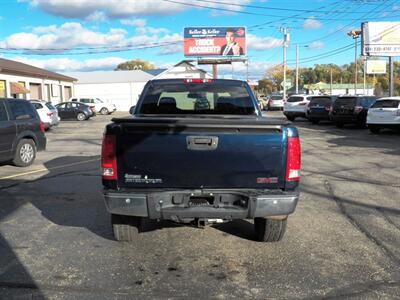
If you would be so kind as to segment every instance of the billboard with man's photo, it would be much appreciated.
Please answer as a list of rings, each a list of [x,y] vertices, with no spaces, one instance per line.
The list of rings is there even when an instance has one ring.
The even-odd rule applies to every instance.
[[[187,57],[233,57],[242,56],[246,55],[246,31],[245,27],[188,27],[184,29],[184,55]]]

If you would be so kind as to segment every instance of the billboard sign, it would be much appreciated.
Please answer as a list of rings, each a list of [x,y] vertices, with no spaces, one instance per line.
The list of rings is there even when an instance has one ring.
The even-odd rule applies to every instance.
[[[386,61],[382,60],[367,60],[366,63],[366,73],[369,74],[386,74]]]
[[[367,22],[362,24],[362,55],[367,56],[400,56],[400,22]]]
[[[246,27],[186,27],[184,30],[184,55],[187,57],[237,57],[246,55]]]

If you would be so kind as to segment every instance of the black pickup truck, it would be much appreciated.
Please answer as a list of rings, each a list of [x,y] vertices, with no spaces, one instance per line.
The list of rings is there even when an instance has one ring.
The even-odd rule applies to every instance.
[[[18,99],[4,99],[0,99],[0,163],[11,162],[15,165],[21,167],[26,167],[32,164],[35,159],[37,151],[45,150],[46,146],[45,125],[41,120],[34,106],[29,101]]]
[[[146,85],[136,106],[132,111],[133,116],[113,119],[106,127],[102,147],[102,177],[106,207],[110,213],[115,239],[122,241],[136,241],[146,219],[170,220],[175,222],[192,223],[201,226],[209,223],[230,221],[236,219],[254,219],[256,238],[261,241],[279,241],[285,233],[288,215],[294,212],[299,198],[300,160],[300,144],[297,130],[286,121],[262,117],[254,95],[246,82],[234,80],[182,79],[150,80]]]

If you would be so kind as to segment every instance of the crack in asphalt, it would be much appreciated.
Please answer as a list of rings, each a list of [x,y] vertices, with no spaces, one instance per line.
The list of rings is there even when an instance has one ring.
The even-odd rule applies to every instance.
[[[341,213],[347,218],[354,227],[368,238],[372,242],[378,246],[378,247],[391,261],[400,266],[400,259],[390,250],[377,238],[373,235],[359,222],[350,214],[348,213],[344,204],[340,199],[340,198],[335,195],[332,187],[328,180],[324,180],[324,185],[329,195],[335,202],[339,208]]]
[[[332,292],[324,295],[325,296],[318,296],[303,298],[305,299],[316,300],[325,299],[323,300],[330,299],[341,299],[345,298],[346,299],[352,297],[360,297],[365,294],[369,292],[377,292],[377,288],[384,287],[400,287],[400,281],[372,281],[370,282],[358,283],[354,284],[344,287],[340,287]]]

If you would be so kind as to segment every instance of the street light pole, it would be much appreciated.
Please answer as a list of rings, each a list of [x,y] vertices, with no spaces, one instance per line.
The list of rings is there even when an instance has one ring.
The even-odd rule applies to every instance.
[[[286,26],[279,29],[283,34],[283,99],[286,99],[286,47],[288,46],[289,36]]]
[[[354,37],[353,38],[355,42],[355,82],[354,86],[355,94],[357,94],[357,70],[358,72],[357,63],[357,38],[358,36]]]
[[[299,92],[299,44],[296,44],[296,94],[300,93]]]
[[[355,62],[354,60],[355,66],[355,74],[354,87],[354,91],[356,95],[357,93],[357,69],[358,71],[357,64],[357,39],[362,33],[362,31],[358,29],[354,30],[353,30],[347,33],[347,35],[351,36],[354,39],[355,43]]]

